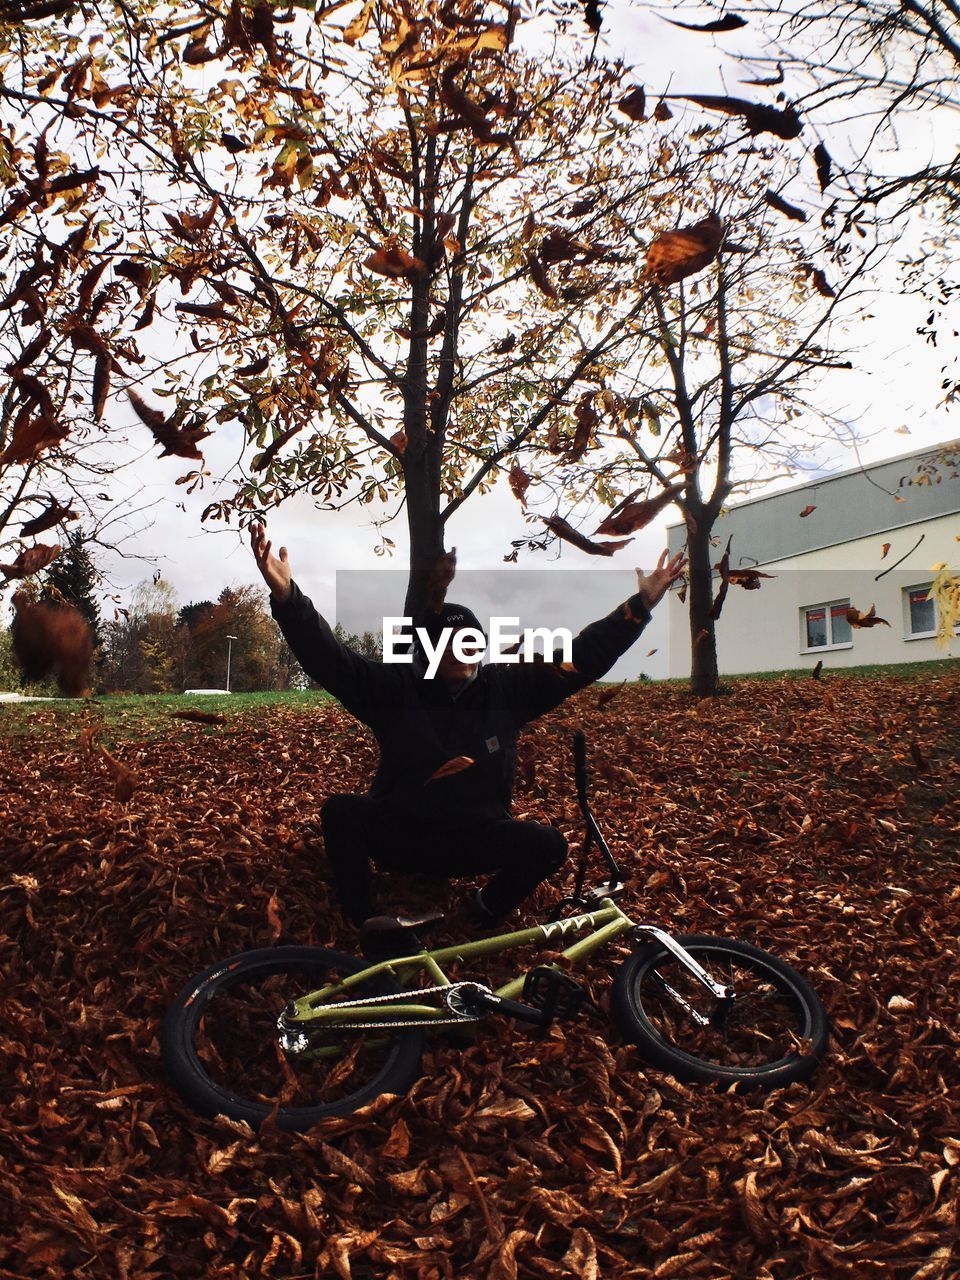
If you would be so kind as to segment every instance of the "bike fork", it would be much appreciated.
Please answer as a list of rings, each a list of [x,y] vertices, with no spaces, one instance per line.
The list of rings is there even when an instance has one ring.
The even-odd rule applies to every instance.
[[[668,933],[654,926],[648,925],[637,925],[634,931],[635,935],[648,935],[660,943],[679,960],[682,965],[718,1000],[727,1001],[733,999],[734,993],[732,989],[716,982],[704,968]],[[686,1002],[664,981],[664,986],[675,1000],[686,1006]]]

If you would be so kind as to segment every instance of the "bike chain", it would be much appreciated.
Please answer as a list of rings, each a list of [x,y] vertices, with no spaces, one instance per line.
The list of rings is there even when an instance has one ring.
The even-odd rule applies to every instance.
[[[355,1008],[394,1002],[408,1001],[413,997],[443,993],[444,1003],[450,1008],[449,997],[466,988],[493,994],[488,988],[474,982],[464,981],[458,983],[418,988],[412,991],[403,991],[348,1001],[337,1001],[335,1005],[326,1006],[332,1008]],[[397,1029],[415,1027],[429,1027],[453,1025],[479,1021],[483,1014],[440,1019],[378,1022],[369,1021],[356,1023],[340,1022],[331,1025],[331,1029]],[[277,1024],[285,1031],[309,1034],[310,1024],[296,1021],[288,1022],[282,1013]]]

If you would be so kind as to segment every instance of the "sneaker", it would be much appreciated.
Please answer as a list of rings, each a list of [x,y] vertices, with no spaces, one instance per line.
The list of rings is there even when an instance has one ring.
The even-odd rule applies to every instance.
[[[482,888],[478,888],[473,896],[468,902],[466,910],[468,917],[472,923],[480,927],[489,927],[498,923],[498,918],[489,908],[484,900]]]

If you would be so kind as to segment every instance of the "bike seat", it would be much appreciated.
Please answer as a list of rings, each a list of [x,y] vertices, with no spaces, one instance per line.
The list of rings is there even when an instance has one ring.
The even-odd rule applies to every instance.
[[[445,918],[443,912],[431,912],[416,916],[382,915],[368,918],[361,927],[361,937],[364,943],[382,938],[393,940],[414,934],[425,932]]]

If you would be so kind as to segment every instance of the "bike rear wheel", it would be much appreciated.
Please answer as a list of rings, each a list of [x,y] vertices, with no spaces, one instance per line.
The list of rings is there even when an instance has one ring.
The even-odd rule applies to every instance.
[[[257,1126],[276,1109],[278,1127],[301,1132],[326,1117],[348,1115],[384,1093],[403,1093],[419,1075],[424,1033],[416,1028],[375,1031],[333,1030],[311,1034],[311,1049],[320,1051],[316,1057],[285,1053],[280,1045],[277,1021],[287,1002],[365,968],[369,962],[333,951],[291,946],[244,952],[211,966],[183,987],[167,1012],[161,1030],[162,1064],[184,1101],[206,1117],[221,1114]],[[399,988],[384,978],[353,989],[351,999],[386,994]]]
[[[716,981],[734,989],[733,1001],[718,1001],[663,944],[655,940],[642,945],[617,971],[611,995],[614,1016],[625,1036],[637,1044],[646,1061],[684,1081],[713,1081],[769,1089],[809,1077],[828,1046],[827,1019],[819,998],[805,980],[783,961],[748,943],[703,935],[682,935],[676,939]]]

